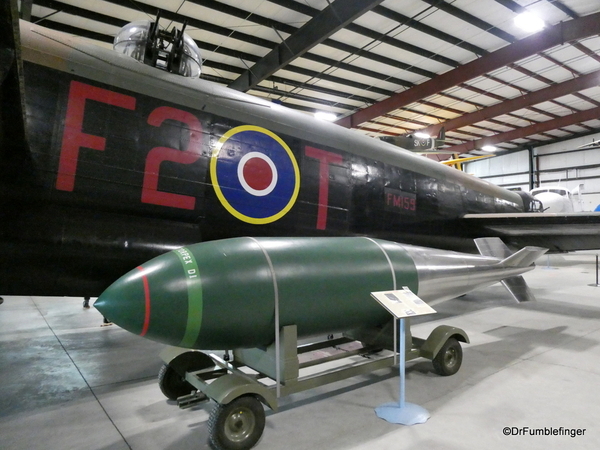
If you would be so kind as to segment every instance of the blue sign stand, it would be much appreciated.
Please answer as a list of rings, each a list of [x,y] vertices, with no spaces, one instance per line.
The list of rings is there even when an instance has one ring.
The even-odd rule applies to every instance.
[[[424,408],[418,405],[406,402],[405,399],[405,361],[406,357],[405,338],[405,319],[401,317],[400,322],[399,340],[400,352],[399,368],[400,374],[400,395],[399,402],[387,403],[380,406],[375,409],[377,416],[391,423],[407,425],[412,425],[426,422],[430,416],[429,412]]]
[[[398,319],[400,324],[399,331],[399,361],[400,395],[399,402],[395,403],[387,403],[380,406],[375,409],[377,416],[391,423],[407,425],[412,425],[426,422],[430,416],[429,412],[423,407],[405,401],[405,370],[406,356],[405,317],[434,313],[435,311],[413,293],[406,286],[402,290],[372,293],[372,297],[376,300]]]

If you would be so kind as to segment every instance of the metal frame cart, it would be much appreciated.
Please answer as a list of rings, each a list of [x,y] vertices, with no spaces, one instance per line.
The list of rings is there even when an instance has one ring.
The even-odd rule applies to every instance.
[[[380,336],[392,337],[391,322],[381,329],[354,333],[352,337],[342,337],[299,346],[296,325],[282,326],[273,344],[266,348],[237,349],[233,351],[233,360],[229,361],[215,354],[167,346],[160,355],[165,364],[159,374],[159,386],[167,398],[177,401],[180,408],[187,408],[211,399],[217,403],[210,415],[209,424],[210,441],[216,449],[231,450],[251,449],[259,440],[265,427],[265,415],[263,404],[277,412],[279,398],[288,395],[362,374],[393,366],[396,362],[395,344],[386,341]],[[463,330],[442,324],[434,329],[426,339],[411,337],[410,326],[406,327],[406,361],[422,357],[433,361],[435,371],[441,375],[452,375],[458,371],[462,360],[462,351],[459,341],[468,343],[469,339]]]

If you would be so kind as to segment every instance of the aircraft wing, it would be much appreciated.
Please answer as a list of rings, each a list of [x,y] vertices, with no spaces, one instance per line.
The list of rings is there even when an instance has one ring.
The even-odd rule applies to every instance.
[[[600,249],[600,212],[586,212],[582,213],[528,213],[494,214],[467,214],[461,219],[461,225],[471,233],[481,236],[496,236],[501,238],[508,246],[520,248],[526,246],[531,245],[547,248],[553,252],[561,252],[581,250]]]

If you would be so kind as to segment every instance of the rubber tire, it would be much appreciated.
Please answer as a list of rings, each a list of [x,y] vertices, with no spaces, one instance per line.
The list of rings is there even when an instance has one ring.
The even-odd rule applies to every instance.
[[[451,337],[444,344],[432,361],[435,372],[442,376],[448,376],[453,375],[458,372],[462,363],[462,349],[460,344],[456,339]]]
[[[163,364],[158,375],[158,384],[161,391],[169,400],[176,400],[180,397],[189,394],[196,389],[190,384],[169,365]]]
[[[217,450],[246,450],[252,448],[260,439],[264,430],[265,424],[265,413],[262,403],[255,397],[251,395],[245,395],[235,399],[227,404],[217,404],[210,414],[208,425],[211,446]]]

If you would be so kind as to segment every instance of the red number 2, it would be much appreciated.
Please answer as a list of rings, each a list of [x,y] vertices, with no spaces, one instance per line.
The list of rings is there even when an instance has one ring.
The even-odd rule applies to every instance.
[[[164,161],[169,161],[181,164],[191,164],[197,161],[201,155],[202,128],[199,121],[193,114],[177,109],[169,107],[160,107],[153,110],[148,119],[148,124],[159,127],[167,118],[189,125],[189,147],[184,151],[166,147],[154,147],[147,155],[143,181],[141,201],[145,203],[192,210],[195,208],[196,197],[160,191],[158,187],[160,165]]]

